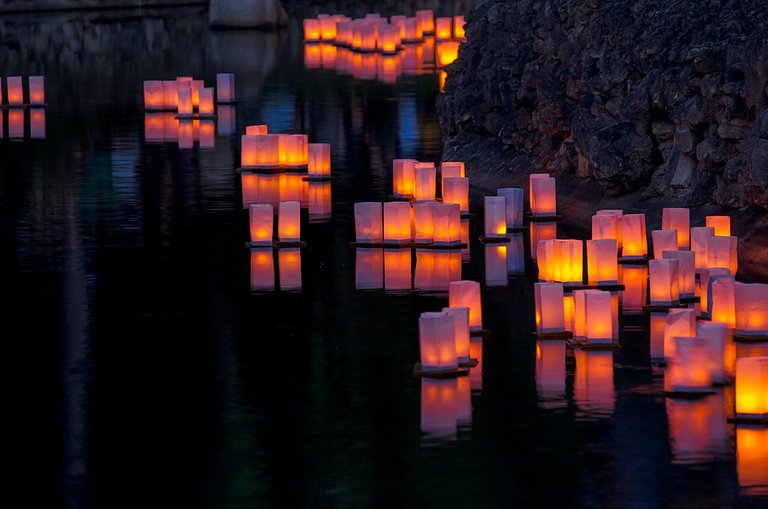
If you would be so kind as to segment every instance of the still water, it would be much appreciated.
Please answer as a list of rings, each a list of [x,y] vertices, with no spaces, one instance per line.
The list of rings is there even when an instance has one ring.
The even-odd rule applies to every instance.
[[[437,73],[404,67],[395,76],[330,64],[302,45],[299,24],[277,34],[208,31],[204,9],[193,7],[171,11],[111,12],[2,17],[2,75],[45,74],[48,103],[44,110],[4,111],[0,161],[1,333],[5,340],[5,421],[11,424],[6,460],[13,468],[6,493],[23,495],[29,506],[182,506],[193,507],[528,506],[687,507],[764,506],[768,489],[768,430],[727,424],[734,400],[731,388],[694,401],[664,399],[661,371],[651,363],[653,340],[648,316],[623,314],[620,351],[571,353],[561,342],[537,342],[531,335],[534,319],[529,237],[520,234],[505,248],[477,243],[482,225],[477,219],[463,224],[470,248],[461,252],[350,249],[354,236],[353,203],[366,200],[383,201],[391,194],[391,160],[399,157],[439,162],[441,145],[434,104],[439,85]],[[418,315],[447,306],[446,282],[459,277],[483,282],[483,321],[491,336],[472,343],[472,355],[481,361],[465,379],[430,381],[412,377],[411,367],[418,359]],[[309,185],[293,176],[258,178],[239,174],[239,134],[256,122],[268,124],[271,132],[301,132],[314,141],[331,143],[335,181]],[[172,120],[143,114],[141,81],[189,75],[213,84],[216,72],[235,72],[239,102],[213,122],[179,127]],[[304,249],[249,252],[247,202],[301,199]],[[538,226],[535,235],[568,235],[565,226]],[[463,14],[464,5],[445,4],[440,14]],[[735,353],[767,355],[762,344]]]

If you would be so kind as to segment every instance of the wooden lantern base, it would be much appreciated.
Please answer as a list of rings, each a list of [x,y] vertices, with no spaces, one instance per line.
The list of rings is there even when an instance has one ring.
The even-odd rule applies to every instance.
[[[421,363],[415,363],[412,370],[414,376],[428,378],[434,378],[441,379],[454,378],[468,375],[469,371],[469,367],[460,367],[452,369],[428,370],[423,370]]]
[[[768,426],[768,415],[764,415],[766,416],[753,418],[749,417],[736,417],[728,418],[729,423],[741,424],[750,425],[764,426]]]
[[[734,341],[744,343],[764,343],[768,342],[768,334],[753,335],[734,333],[733,337]]]
[[[46,103],[34,103],[36,104],[28,103],[23,103],[21,104],[3,104],[2,107],[3,110],[20,109],[46,108],[49,105]],[[159,112],[163,110],[154,110]]]
[[[217,115],[211,114],[202,115],[198,113],[195,113],[187,115],[176,115],[175,118],[176,119],[184,121],[195,120],[213,120],[217,118]]]
[[[621,284],[592,285],[586,284],[588,285],[580,285],[564,287],[564,293],[571,293],[577,290],[601,290],[611,292],[625,291],[625,285]]]
[[[682,297],[681,295],[680,299],[680,303],[683,304],[691,304],[700,303],[700,297],[694,296],[690,296]]]
[[[528,231],[530,227],[523,226],[513,227],[507,226],[507,233],[523,233]]]
[[[532,222],[553,222],[562,221],[563,217],[559,214],[551,215],[534,215],[529,211],[524,214],[526,218],[527,218]]]
[[[276,249],[285,248],[304,248],[308,245],[303,241],[279,241],[279,240],[274,243]]]
[[[287,168],[279,166],[246,166],[236,168],[236,172],[241,173],[263,174],[267,175],[274,174],[278,174],[290,172]]]
[[[476,367],[479,363],[478,359],[476,358],[470,358],[468,361],[464,362],[460,362],[458,363],[459,367],[464,367],[469,368]]]
[[[640,258],[632,257],[622,257],[624,256],[618,258],[618,263],[626,265],[647,265],[649,260],[647,255]]]
[[[479,239],[480,242],[486,244],[505,244],[511,242],[511,237],[505,235],[500,237],[494,237],[480,236]]]
[[[648,304],[643,306],[643,313],[660,312],[665,312],[670,309],[681,308],[687,308],[687,305],[682,303],[678,303],[674,304]]]
[[[245,242],[245,247],[249,249],[256,249],[260,248],[264,249],[268,248],[272,249],[276,248],[276,245],[274,241],[269,242],[271,243],[263,243]]]
[[[712,388],[701,389],[703,390],[689,391],[664,391],[665,397],[668,397],[682,399],[697,399],[702,398],[708,396],[717,392],[717,391]]]
[[[327,176],[320,176],[311,175],[303,177],[302,176],[302,181],[309,182],[329,182],[333,180],[336,180],[336,177],[333,177],[329,175]]]
[[[540,340],[568,340],[573,338],[573,333],[570,331],[566,331],[545,333],[541,333],[534,331],[530,333],[534,337]]]
[[[472,330],[471,328],[470,333],[470,337],[477,337],[486,338],[491,336],[492,335],[491,331],[484,329],[478,329]]]
[[[618,341],[613,341],[609,343],[591,343],[582,338],[573,338],[568,340],[568,346],[587,351],[609,351],[621,349],[621,346]]]

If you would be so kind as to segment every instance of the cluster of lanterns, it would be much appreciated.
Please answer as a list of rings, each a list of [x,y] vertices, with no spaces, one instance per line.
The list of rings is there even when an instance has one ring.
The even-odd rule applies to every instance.
[[[8,140],[21,140],[27,137],[31,139],[44,139],[46,135],[45,89],[43,76],[28,76],[27,81],[27,94],[24,93],[24,81],[22,76],[8,76],[5,81],[5,94],[3,94],[2,80],[0,80],[0,99],[7,111],[0,111],[0,139],[4,139],[6,135],[5,120],[5,112],[8,118],[7,135]],[[29,124],[29,132],[24,131],[27,123]]]

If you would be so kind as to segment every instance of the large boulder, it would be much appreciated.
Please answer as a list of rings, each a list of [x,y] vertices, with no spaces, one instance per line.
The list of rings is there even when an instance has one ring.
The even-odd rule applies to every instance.
[[[210,0],[209,11],[209,22],[211,27],[228,28],[276,28],[288,25],[288,16],[280,0]]]

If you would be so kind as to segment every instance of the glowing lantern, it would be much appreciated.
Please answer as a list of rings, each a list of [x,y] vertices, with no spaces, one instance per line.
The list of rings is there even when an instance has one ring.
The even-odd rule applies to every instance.
[[[356,251],[355,288],[359,290],[378,289],[383,288],[383,249],[358,248]]]
[[[690,230],[691,251],[695,254],[695,269],[698,270],[703,269],[707,267],[707,249],[708,239],[714,235],[714,228],[710,227],[692,227]]]
[[[413,204],[413,239],[416,244],[428,244],[432,243],[433,239],[432,202],[417,202]]]
[[[281,140],[284,135],[273,135],[245,135],[241,137],[242,142],[241,161],[243,167],[270,168],[276,168],[280,166],[281,160]]]
[[[555,179],[547,174],[531,174],[529,177],[529,197],[531,212],[533,216],[556,216],[556,190]]]
[[[659,259],[663,258],[663,251],[673,251],[678,249],[677,234],[675,230],[655,230],[651,232],[653,248],[653,254],[655,259]]]
[[[279,203],[278,212],[278,238],[279,242],[300,242],[300,202],[296,201],[284,201]]]
[[[663,258],[670,259],[674,259],[678,260],[679,276],[679,287],[680,297],[685,298],[695,297],[695,254],[691,251],[684,251],[675,249],[674,251],[662,251]]]
[[[221,136],[228,136],[234,133],[235,129],[235,107],[231,105],[220,105],[218,108],[217,134]]]
[[[192,95],[192,102],[195,107],[199,107],[200,101],[200,96],[199,94],[201,89],[205,86],[203,80],[190,80],[190,88]]]
[[[414,195],[415,189],[415,165],[418,161],[411,159],[395,159],[393,162],[393,194],[397,197],[410,197]]]
[[[648,279],[648,268],[645,266],[638,266],[626,265],[621,267],[621,283],[625,288],[622,294],[622,300],[623,312],[627,314],[634,314],[642,312],[646,300]]]
[[[647,244],[645,218],[645,214],[628,214],[621,216],[620,222],[621,226],[622,244],[622,258],[629,260],[638,259],[644,259],[647,255]]]
[[[30,110],[30,139],[44,139],[46,135],[46,114],[45,109],[34,108]],[[0,128],[0,138],[2,133]],[[0,122],[3,120],[0,116]]]
[[[144,90],[144,108],[150,110],[160,110],[164,108],[163,81],[150,80],[148,81],[144,81],[143,92]]]
[[[764,421],[768,419],[768,357],[753,357],[751,358],[741,358],[736,360],[736,377],[735,381],[736,391],[736,415],[737,419]]]
[[[443,307],[442,312],[447,314],[453,319],[455,348],[458,364],[469,363],[470,359],[470,355],[469,351],[470,347],[469,307]]]
[[[178,103],[178,82],[175,80],[163,80],[163,86],[164,108],[166,109],[173,110],[177,109]]]
[[[598,344],[611,343],[613,340],[613,325],[611,296],[610,292],[595,290],[586,290],[584,293],[584,311],[585,339],[588,344]]]
[[[736,284],[735,291],[735,307],[736,311],[735,328],[735,333],[741,335],[768,335],[768,284],[757,284],[759,283],[745,284]]]
[[[313,42],[321,40],[321,25],[320,20],[314,19],[304,19],[303,22],[304,40],[308,42]]]
[[[731,236],[714,236],[708,239],[707,248],[707,268],[726,268],[730,270],[732,275],[736,275],[738,267],[737,246],[737,237]]]
[[[564,295],[562,283],[538,283],[534,283],[536,317],[536,326],[538,334],[561,333],[565,331],[564,305],[563,300]]]
[[[444,246],[448,246],[453,244],[457,245],[461,243],[461,219],[460,208],[458,204],[433,203],[431,207],[433,235],[433,241],[435,245]]]
[[[537,246],[541,241],[555,239],[557,235],[557,223],[553,222],[541,223],[543,222],[532,222],[530,225],[530,235],[531,257],[536,260]]]
[[[454,16],[453,31],[454,39],[461,40],[465,39],[466,36],[465,31],[465,21],[463,15]]]
[[[588,280],[590,285],[614,285],[618,283],[617,244],[615,239],[586,240]]]
[[[218,73],[216,76],[216,81],[217,103],[235,103],[235,75],[232,73]]]
[[[574,399],[577,405],[584,413],[593,418],[610,417],[613,411],[615,400],[613,374],[613,351],[588,351],[576,349],[574,353],[575,364]]]
[[[469,320],[470,330],[478,330],[482,329],[482,314],[481,303],[480,284],[474,281],[462,280],[449,282],[449,307],[469,307]]]
[[[726,373],[725,352],[728,333],[726,326],[721,323],[700,322],[696,324],[696,337],[707,344],[709,355],[709,367],[710,373],[713,383],[717,383],[722,384],[726,382]]]
[[[380,34],[380,48],[382,53],[386,55],[392,55],[397,53],[400,36],[399,28],[392,26],[388,26],[383,29]]]
[[[503,196],[505,199],[506,223],[507,229],[514,228],[521,228],[523,225],[524,203],[524,190],[521,188],[500,188],[496,191],[498,196]]]
[[[709,293],[709,301],[711,320],[716,323],[720,323],[731,329],[735,328],[736,324],[736,311],[735,292],[737,284],[734,280],[727,278],[717,278],[712,281]]]
[[[292,248],[288,249],[278,249],[278,268],[280,289],[286,291],[291,291],[301,290],[302,286],[301,263],[301,250],[298,248]]]
[[[696,334],[696,324],[695,311],[692,309],[670,309],[665,319],[664,326],[664,357],[668,359],[675,357],[676,348],[675,337],[694,337]]]
[[[308,211],[309,219],[310,223],[318,223],[328,221],[331,217],[331,186],[330,182],[309,182],[307,191]]]
[[[441,68],[443,68],[451,64],[458,58],[459,44],[458,42],[450,41],[444,41],[437,44],[436,53],[436,65]]]
[[[442,312],[427,312],[421,314],[419,318],[419,334],[421,358],[421,369],[425,371],[446,370],[458,368],[456,346],[454,336],[454,318],[446,313]]]
[[[198,112],[201,117],[213,117],[215,113],[214,104],[214,93],[213,88],[200,88],[198,92]]]
[[[276,136],[278,136],[279,142],[279,161],[281,166],[292,168],[299,168],[307,165],[308,157],[308,136],[304,134],[281,134]]]
[[[675,355],[670,360],[665,375],[665,391],[673,393],[701,393],[711,392],[712,381],[709,366],[709,351],[706,343],[695,337],[675,337]]]
[[[415,17],[410,17],[405,19],[404,24],[404,35],[402,38],[402,42],[407,43],[415,43],[423,41],[423,33],[420,25]]]
[[[274,211],[271,204],[252,204],[249,206],[250,218],[250,237],[252,245],[272,245],[273,235]]]
[[[336,36],[336,23],[337,21],[335,17],[328,16],[321,19],[319,19],[320,27],[321,37],[323,41],[331,41],[335,40]]]
[[[679,262],[674,259],[656,259],[649,262],[650,294],[650,304],[663,306],[670,305],[675,305],[679,303]]]
[[[621,216],[609,214],[594,214],[591,220],[592,240],[612,239],[616,241],[617,253],[620,246],[621,233],[620,226],[620,220]]]
[[[768,428],[752,426],[746,426],[736,425],[736,464],[740,493],[747,496],[764,497],[768,494]]]
[[[8,104],[11,106],[22,106],[24,103],[24,98],[22,77],[18,76],[9,76],[7,79],[7,90]]]
[[[465,171],[465,167],[463,162],[441,162],[441,180],[444,184],[445,179],[450,178],[462,178],[466,177]],[[441,190],[444,195],[444,185]]]
[[[411,239],[411,205],[407,202],[388,202],[383,204],[384,243],[409,243]]]
[[[192,117],[194,112],[192,101],[191,92],[190,88],[180,88],[178,91],[178,96],[177,113],[179,117]]]
[[[677,248],[681,249],[689,249],[690,213],[689,208],[664,208],[662,218],[662,230],[672,230],[676,231]]]
[[[489,244],[484,246],[485,262],[485,283],[487,287],[496,286],[506,286],[508,282],[507,273],[507,246],[503,244]]]
[[[24,129],[25,115],[23,109],[11,108],[8,114],[8,122],[9,124],[8,135],[10,139],[24,139]]]
[[[324,143],[310,143],[307,145],[308,159],[307,163],[308,175],[311,177],[330,177],[331,167],[331,162],[330,144]]]
[[[443,184],[444,188],[443,193],[443,203],[451,203],[459,205],[461,213],[467,213],[469,210],[469,179],[465,178],[443,178]]]
[[[414,199],[418,201],[423,200],[434,201],[436,190],[436,169],[432,163],[415,163],[414,169],[415,175]]]
[[[554,239],[549,239],[537,242],[536,255],[535,260],[536,258],[538,273],[538,277],[539,281],[554,281],[556,268],[555,246]]]
[[[710,227],[714,229],[714,235],[719,236],[731,236],[731,224],[729,216],[706,216],[705,220],[706,222],[706,227]]]
[[[551,268],[554,281],[561,282],[567,286],[579,285],[583,284],[583,245],[581,240],[567,239],[557,239],[548,242],[554,242],[554,257],[552,261],[547,260],[547,264],[553,263]]]
[[[729,269],[717,268],[719,269],[702,269],[701,272],[700,285],[701,289],[700,294],[700,305],[702,314],[709,315],[711,308],[710,303],[711,283],[716,279],[722,277],[734,279],[734,275],[731,275]]]
[[[484,231],[486,238],[502,238],[506,236],[506,201],[504,197],[496,196],[484,196]]]
[[[382,203],[378,202],[362,202],[354,204],[354,210],[356,233],[356,242],[366,244],[382,242],[383,238],[383,220]]]
[[[535,370],[536,384],[539,406],[546,409],[564,408],[566,404],[565,394],[566,390],[566,348],[565,341],[539,340],[536,344],[536,366]]]
[[[252,292],[271,291],[275,289],[275,283],[274,262],[272,248],[250,249],[250,287]]]
[[[452,38],[452,17],[439,17],[435,19],[435,35],[437,40],[448,40]]]
[[[434,15],[432,10],[419,10],[415,12],[415,17],[421,29],[422,33],[427,34],[432,34],[435,30],[435,26]]]

